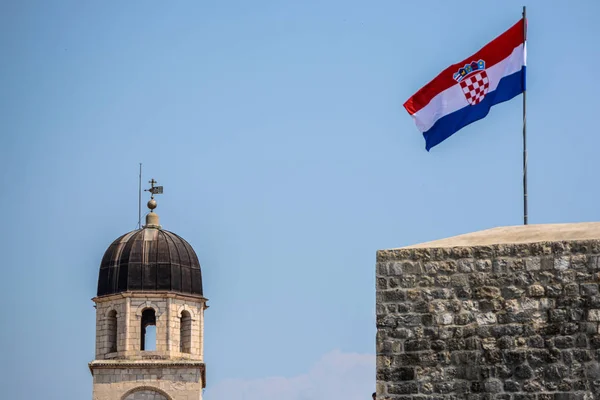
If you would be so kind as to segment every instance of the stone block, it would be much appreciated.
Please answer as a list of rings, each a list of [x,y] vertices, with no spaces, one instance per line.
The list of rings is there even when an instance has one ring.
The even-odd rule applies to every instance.
[[[501,297],[501,292],[499,288],[495,287],[485,286],[481,286],[483,287],[478,287],[474,288],[474,293],[476,298],[481,299],[490,299],[497,298]]]
[[[556,257],[554,260],[554,268],[557,270],[563,271],[568,269],[570,265],[570,257],[568,256],[564,256],[560,257]]]
[[[596,322],[600,321],[600,309],[589,309],[588,312],[587,320],[589,321]]]
[[[475,314],[476,320],[479,325],[489,325],[494,324],[497,322],[497,318],[495,313],[491,312],[486,312],[488,313],[477,313]]]
[[[545,290],[543,286],[541,285],[531,285],[530,287],[529,285],[528,292],[529,296],[534,297],[540,297],[544,296],[545,292]]]
[[[581,284],[580,287],[580,291],[582,296],[596,296],[600,293],[599,292],[598,284],[591,284],[587,283],[585,284]]]
[[[527,258],[523,261],[525,261],[525,267],[527,271],[539,271],[541,268],[541,259],[538,257],[530,257],[532,258]]]

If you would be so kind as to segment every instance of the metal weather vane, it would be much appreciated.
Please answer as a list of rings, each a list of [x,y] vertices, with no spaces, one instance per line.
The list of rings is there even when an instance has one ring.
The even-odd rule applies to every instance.
[[[143,190],[151,193],[151,199],[153,199],[155,194],[163,194],[163,186],[155,186],[158,182],[153,179],[152,179],[148,182],[151,184],[151,188]]]

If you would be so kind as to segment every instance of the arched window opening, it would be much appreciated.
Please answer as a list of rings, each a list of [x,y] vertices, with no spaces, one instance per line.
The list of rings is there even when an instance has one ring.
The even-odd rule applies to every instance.
[[[181,314],[180,323],[180,352],[185,353],[191,353],[192,326],[192,320],[191,316],[189,312],[184,310]]]
[[[106,323],[107,335],[107,353],[113,353],[117,351],[117,313],[115,310],[111,310],[108,314]]]
[[[156,317],[154,309],[148,308],[142,311],[141,328],[141,351],[156,351]]]

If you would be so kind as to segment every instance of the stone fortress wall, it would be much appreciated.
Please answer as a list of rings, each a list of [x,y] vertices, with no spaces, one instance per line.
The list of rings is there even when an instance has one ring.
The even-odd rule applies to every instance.
[[[378,251],[377,256],[377,399],[426,400],[584,400],[600,399],[600,223],[502,228],[406,248]]]

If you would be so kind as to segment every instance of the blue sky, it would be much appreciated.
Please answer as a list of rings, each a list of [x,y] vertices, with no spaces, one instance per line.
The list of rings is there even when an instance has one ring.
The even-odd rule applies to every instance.
[[[519,20],[523,3],[514,1],[465,3],[442,1],[193,1],[5,1],[0,3],[1,88],[0,105],[1,204],[3,211],[0,350],[5,364],[0,379],[6,399],[79,399],[91,396],[91,378],[86,364],[94,357],[94,296],[100,259],[113,239],[137,226],[137,163],[144,162],[144,181],[155,177],[165,188],[157,209],[164,227],[185,237],[199,253],[209,305],[205,338],[208,385],[205,398],[277,399],[365,399],[374,390],[375,303],[375,251],[522,221],[521,142],[521,97],[495,107],[487,118],[469,126],[427,154],[422,138],[401,103],[448,65],[462,60]],[[600,167],[597,115],[600,1],[529,1],[528,104],[530,223],[599,221],[597,173]]]

